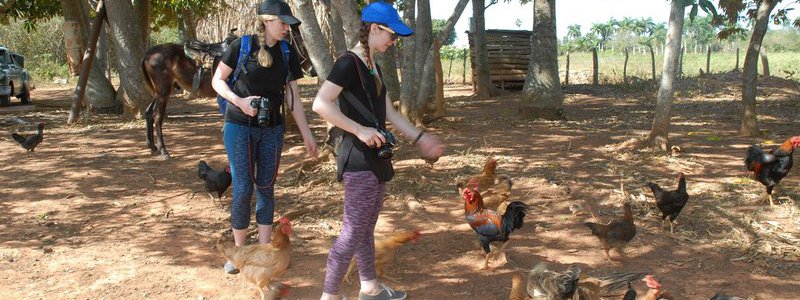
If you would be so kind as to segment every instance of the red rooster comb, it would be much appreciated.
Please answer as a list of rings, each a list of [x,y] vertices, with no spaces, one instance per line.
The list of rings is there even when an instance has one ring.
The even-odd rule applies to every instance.
[[[794,148],[798,148],[796,147],[800,146],[800,136],[795,136],[791,138],[790,137],[790,141],[793,147]]]
[[[277,220],[282,225],[282,229],[285,234],[290,235],[291,235],[292,231],[290,220],[287,217],[283,216]]]

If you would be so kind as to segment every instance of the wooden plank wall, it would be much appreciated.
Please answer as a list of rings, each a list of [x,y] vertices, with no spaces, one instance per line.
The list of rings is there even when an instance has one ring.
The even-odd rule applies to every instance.
[[[500,88],[512,87],[517,88],[521,87],[524,83],[527,72],[531,46],[532,31],[520,30],[487,30],[486,35],[488,58],[490,66],[490,76],[493,83]],[[474,42],[472,33],[468,33],[472,71],[472,77],[473,87],[475,87],[477,79],[475,64]]]

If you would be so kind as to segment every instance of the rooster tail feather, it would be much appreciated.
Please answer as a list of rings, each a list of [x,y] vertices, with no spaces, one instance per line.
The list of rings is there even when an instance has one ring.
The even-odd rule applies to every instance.
[[[518,201],[513,201],[507,206],[506,211],[502,216],[503,236],[508,236],[513,230],[521,228],[523,224],[524,218],[526,214],[528,207],[525,203]]]
[[[16,133],[12,133],[11,135],[14,140],[21,145],[24,145],[25,141],[25,137],[21,136],[21,135]]]
[[[570,266],[564,274],[564,281],[562,284],[563,290],[565,291],[564,294],[568,296],[574,294],[578,287],[578,283],[581,272],[580,268],[576,266]]]

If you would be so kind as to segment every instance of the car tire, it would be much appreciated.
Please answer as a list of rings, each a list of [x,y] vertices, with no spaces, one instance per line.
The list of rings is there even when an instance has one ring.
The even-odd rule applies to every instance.
[[[21,101],[22,104],[29,104],[30,102],[30,93],[27,87],[23,86],[21,93],[16,97]]]
[[[8,96],[0,96],[0,106],[8,106],[10,103],[10,95],[6,95]]]

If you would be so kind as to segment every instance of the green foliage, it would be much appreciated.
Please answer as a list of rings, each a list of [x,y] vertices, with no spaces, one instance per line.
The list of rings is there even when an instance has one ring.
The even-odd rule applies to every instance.
[[[66,52],[62,29],[63,17],[55,17],[48,20],[37,23],[30,32],[20,29],[26,21],[18,20],[12,22],[6,25],[0,25],[0,45],[4,46],[26,57],[25,66],[36,82],[47,81],[56,76],[65,78],[69,77],[68,68],[66,64]]]
[[[224,5],[225,2],[208,0],[151,0],[150,15],[151,26],[154,31],[160,30],[161,27],[177,27],[179,22],[185,17],[184,14],[191,14],[195,21],[209,16],[215,12],[220,8],[220,4]]]
[[[434,36],[437,36],[441,34],[444,30],[444,28],[447,22],[447,20],[439,19],[433,19],[432,22],[433,32]],[[452,45],[453,43],[456,39],[456,33],[454,29],[450,31],[450,34],[445,41],[442,41],[442,45]]]
[[[180,33],[177,28],[171,27],[162,27],[157,31],[152,32],[150,36],[151,45],[158,45],[168,43],[182,43]]]
[[[45,21],[56,16],[62,15],[61,6],[60,1],[54,0],[16,0],[10,9],[0,14],[0,24],[7,25],[21,20],[22,22],[17,25],[29,32],[35,31],[35,24],[38,22]]]
[[[442,59],[457,60],[462,60],[466,56],[468,52],[467,48],[461,48],[449,45],[446,45],[441,47],[440,51],[440,55]]]

